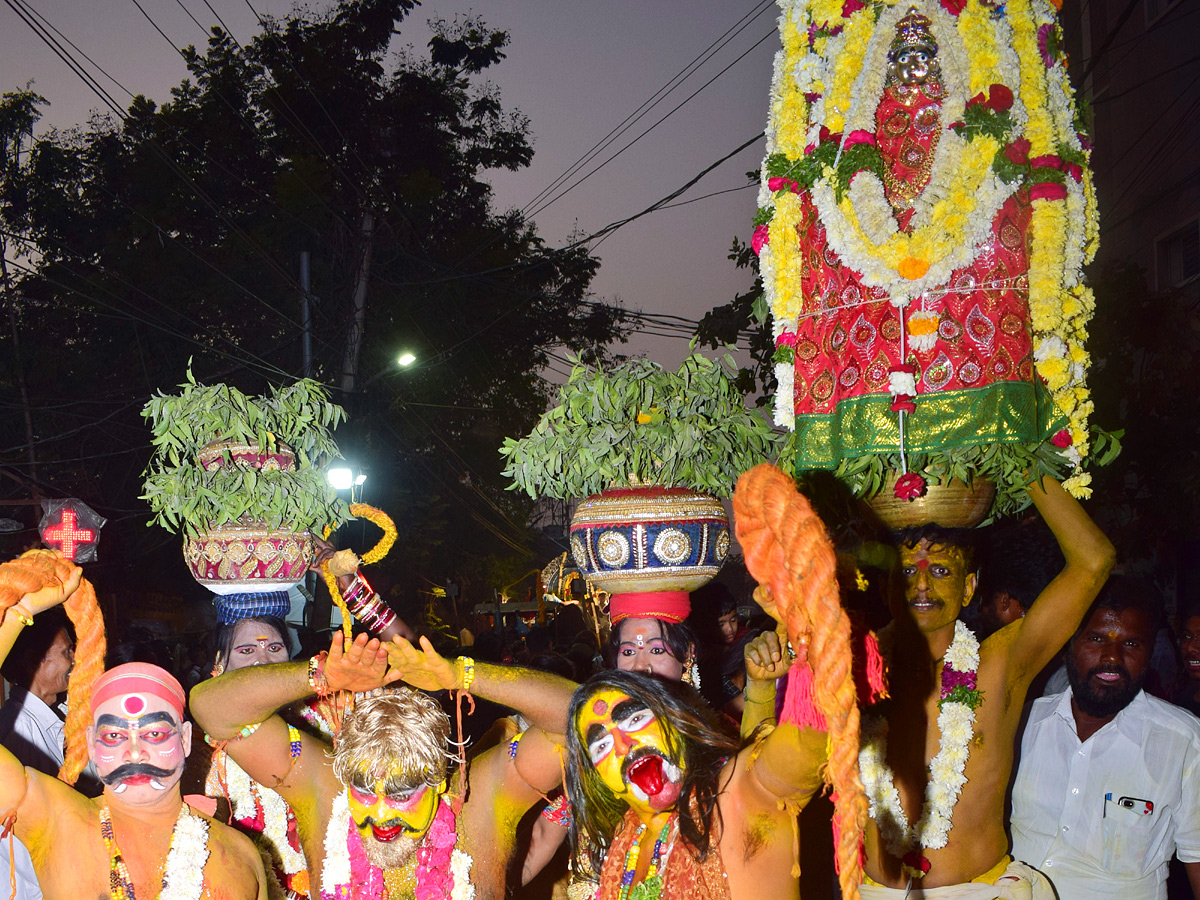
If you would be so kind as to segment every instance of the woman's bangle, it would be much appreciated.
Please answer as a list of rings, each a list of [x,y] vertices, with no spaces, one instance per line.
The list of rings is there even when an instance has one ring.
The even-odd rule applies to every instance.
[[[326,653],[323,651],[310,659],[308,663],[308,682],[314,693],[321,698],[327,697],[330,693],[324,669]]]
[[[462,676],[462,685],[460,689],[463,692],[469,692],[475,676],[475,663],[472,657],[460,657],[463,669]]]
[[[7,618],[8,613],[12,613],[24,627],[31,627],[34,623],[32,614],[23,606],[19,602],[8,607],[5,614],[5,618]]]

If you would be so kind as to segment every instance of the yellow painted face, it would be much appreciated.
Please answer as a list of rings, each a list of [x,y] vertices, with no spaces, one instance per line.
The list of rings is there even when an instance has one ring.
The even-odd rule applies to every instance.
[[[389,843],[402,835],[420,841],[432,824],[440,797],[446,788],[445,780],[437,787],[423,786],[404,798],[386,794],[387,781],[380,778],[370,791],[354,785],[347,788],[350,812],[359,833],[365,840],[371,837],[382,843]]]
[[[931,545],[928,539],[922,539],[916,546],[904,545],[900,548],[901,570],[905,580],[905,599],[908,612],[922,631],[934,631],[954,622],[973,596],[976,584],[976,575],[969,571],[964,553],[960,548],[938,544]]]
[[[678,798],[682,773],[681,765],[672,761],[671,743],[679,746],[680,738],[666,722],[660,722],[645,704],[618,690],[605,688],[598,691],[588,699],[579,713],[576,725],[579,736],[600,779],[613,794],[633,806],[659,811],[670,808]]]

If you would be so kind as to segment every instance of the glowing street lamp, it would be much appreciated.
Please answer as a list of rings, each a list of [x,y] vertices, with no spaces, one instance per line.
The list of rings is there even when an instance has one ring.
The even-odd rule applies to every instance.
[[[416,361],[416,357],[413,353],[405,351],[397,359],[397,363],[402,367],[408,367]]]

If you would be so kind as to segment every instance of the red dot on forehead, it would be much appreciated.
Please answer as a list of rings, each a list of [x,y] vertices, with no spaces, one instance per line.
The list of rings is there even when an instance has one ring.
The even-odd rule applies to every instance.
[[[597,699],[593,705],[593,712],[597,715],[603,715],[608,711],[607,703],[601,699]]]
[[[123,709],[127,715],[140,715],[145,707],[145,702],[140,696],[132,695],[123,699]]]

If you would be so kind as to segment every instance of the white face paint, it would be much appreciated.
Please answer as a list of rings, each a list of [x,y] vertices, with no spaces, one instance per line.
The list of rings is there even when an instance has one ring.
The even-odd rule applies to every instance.
[[[169,703],[151,694],[132,693],[112,698],[97,706],[93,726],[87,731],[90,753],[101,779],[113,794],[120,795],[129,803],[147,802],[157,795],[176,787],[182,775],[186,756],[190,748],[191,724],[179,721],[178,711]]]

